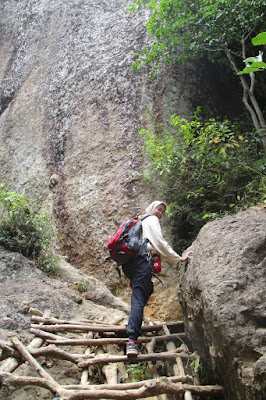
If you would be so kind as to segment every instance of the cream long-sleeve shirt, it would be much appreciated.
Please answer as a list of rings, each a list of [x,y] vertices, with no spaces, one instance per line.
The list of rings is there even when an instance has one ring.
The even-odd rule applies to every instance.
[[[152,215],[142,220],[143,236],[143,240],[148,239],[150,243],[148,243],[147,248],[147,252],[153,252],[153,248],[157,252],[161,254],[161,256],[165,258],[170,264],[175,265],[180,262],[181,256],[176,253],[162,236],[162,232],[159,220],[156,215]]]

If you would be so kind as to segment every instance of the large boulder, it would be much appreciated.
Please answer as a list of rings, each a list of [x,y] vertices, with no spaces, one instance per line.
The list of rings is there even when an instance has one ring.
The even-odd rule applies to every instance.
[[[181,268],[179,274],[180,285],[179,289],[180,299],[183,307],[186,332],[194,349],[198,351],[205,368],[213,371],[215,379],[219,380],[225,387],[227,398],[231,400],[262,400],[266,398],[266,290],[265,256],[266,252],[266,213],[264,208],[255,207],[236,215],[216,220],[204,226],[192,246],[193,255],[189,263]]]
[[[27,342],[33,338],[29,331],[30,327],[30,315],[28,312],[30,308],[35,308],[43,312],[47,309],[51,311],[51,316],[63,319],[79,320],[95,320],[113,323],[124,320],[126,324],[128,316],[129,306],[117,297],[113,296],[109,290],[99,281],[95,278],[83,273],[64,261],[60,264],[57,276],[50,277],[38,268],[30,261],[18,253],[12,253],[0,247],[0,291],[1,295],[0,320],[0,339],[7,340],[14,336],[19,336],[22,340]]]

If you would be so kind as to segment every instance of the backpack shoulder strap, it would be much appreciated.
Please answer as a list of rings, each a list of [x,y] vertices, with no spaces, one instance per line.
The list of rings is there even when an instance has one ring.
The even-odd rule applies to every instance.
[[[140,221],[142,221],[148,217],[152,215],[151,214],[147,214],[145,215],[138,219],[140,219]],[[141,234],[140,239],[142,242],[142,230],[141,228]],[[149,241],[147,238],[144,243],[148,243]]]
[[[151,214],[147,214],[143,216],[139,219],[142,221],[148,217],[152,215]]]

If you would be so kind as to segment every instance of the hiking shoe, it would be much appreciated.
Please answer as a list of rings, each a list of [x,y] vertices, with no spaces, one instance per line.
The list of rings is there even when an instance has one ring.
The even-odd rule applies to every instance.
[[[129,356],[137,356],[139,352],[138,344],[134,342],[128,342],[126,346],[126,355]]]

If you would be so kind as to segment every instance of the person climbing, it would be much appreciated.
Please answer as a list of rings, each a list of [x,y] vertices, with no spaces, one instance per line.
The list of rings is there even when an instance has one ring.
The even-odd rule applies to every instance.
[[[128,320],[127,329],[128,341],[126,347],[126,352],[127,356],[134,356],[138,355],[139,351],[137,340],[141,333],[141,328],[144,308],[150,296],[153,292],[153,284],[152,280],[153,264],[151,254],[158,253],[168,261],[171,265],[176,265],[180,262],[186,261],[191,252],[186,252],[182,257],[176,253],[163,237],[161,229],[160,222],[164,215],[167,207],[165,202],[159,201],[154,201],[147,207],[145,211],[149,216],[142,220],[142,238],[143,242],[147,241],[146,254],[137,255],[133,260],[126,264],[122,265],[123,272],[130,281],[130,285],[132,288],[130,316]]]

